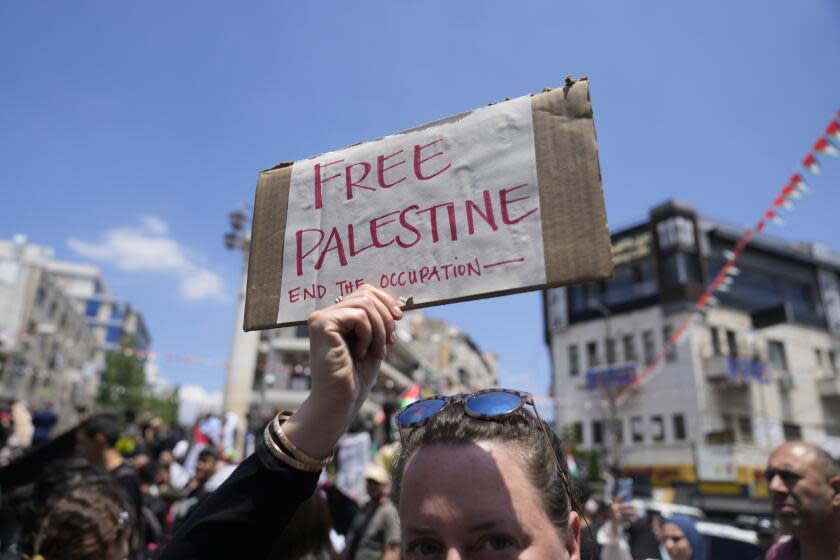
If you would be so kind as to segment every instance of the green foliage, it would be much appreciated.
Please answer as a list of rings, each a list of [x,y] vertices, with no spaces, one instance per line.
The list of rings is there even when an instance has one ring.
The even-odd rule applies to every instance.
[[[137,412],[148,411],[159,417],[168,425],[173,426],[178,424],[178,392],[177,387],[168,397],[162,398],[152,394],[147,387],[144,365],[146,361],[136,356],[133,350],[133,339],[125,336],[120,342],[120,349],[109,352],[106,357],[106,368],[101,379],[96,403],[107,411],[120,412],[130,409]]]

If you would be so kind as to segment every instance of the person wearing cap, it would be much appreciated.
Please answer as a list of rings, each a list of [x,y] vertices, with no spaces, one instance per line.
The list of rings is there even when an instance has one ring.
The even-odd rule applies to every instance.
[[[400,552],[400,531],[398,511],[390,500],[390,475],[382,465],[372,462],[366,470],[366,482],[368,501],[356,517],[351,527],[347,558],[351,560],[398,560]]]

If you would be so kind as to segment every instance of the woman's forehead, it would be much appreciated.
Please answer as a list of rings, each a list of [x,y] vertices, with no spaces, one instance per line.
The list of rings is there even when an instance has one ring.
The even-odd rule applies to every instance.
[[[412,456],[407,463],[403,478],[400,506],[417,502],[428,504],[432,501],[441,502],[452,502],[452,506],[458,508],[507,507],[512,509],[513,500],[524,500],[541,504],[536,490],[521,467],[515,448],[495,442],[478,442],[460,445],[436,444],[421,447]]]

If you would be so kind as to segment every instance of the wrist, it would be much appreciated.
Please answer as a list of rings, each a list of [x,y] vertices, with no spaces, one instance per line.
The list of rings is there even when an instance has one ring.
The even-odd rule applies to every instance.
[[[283,427],[286,437],[299,449],[308,455],[317,459],[325,458],[331,455],[338,441],[348,428],[356,412],[347,410],[348,402],[338,403],[330,399],[317,399],[310,394],[295,413],[284,423]]]

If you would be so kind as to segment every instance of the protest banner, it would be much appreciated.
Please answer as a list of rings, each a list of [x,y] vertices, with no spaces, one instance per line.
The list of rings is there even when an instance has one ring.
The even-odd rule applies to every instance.
[[[327,306],[367,282],[408,301],[412,308],[607,278],[613,272],[588,82],[569,81],[566,87],[502,102],[407,131],[296,162],[281,164],[260,174],[254,209],[246,296],[245,331],[304,323],[312,311]]]

